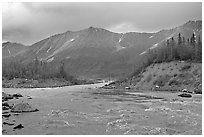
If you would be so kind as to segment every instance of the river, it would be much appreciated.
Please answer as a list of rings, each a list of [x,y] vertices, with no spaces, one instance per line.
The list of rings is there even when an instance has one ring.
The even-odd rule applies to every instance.
[[[13,94],[18,93],[22,94],[24,97],[17,100],[13,100],[9,102],[14,104],[21,101],[26,102],[39,109],[39,112],[23,113],[14,116],[11,112],[11,116],[9,119],[3,118],[2,121],[15,121],[15,125],[11,126],[7,125],[3,125],[2,129],[8,131],[4,134],[45,135],[60,135],[64,134],[69,135],[85,135],[89,134],[94,135],[129,135],[127,134],[136,135],[155,135],[159,134],[163,135],[182,134],[192,135],[197,134],[202,134],[202,95],[195,95],[191,98],[182,98],[177,95],[180,93],[162,92],[140,91],[134,91],[108,90],[97,88],[105,84],[95,84],[91,85],[83,85],[55,88],[22,89],[3,88],[4,92]],[[24,128],[17,130],[13,130],[13,126],[18,124],[22,124]],[[31,96],[33,99],[27,99],[26,96]]]

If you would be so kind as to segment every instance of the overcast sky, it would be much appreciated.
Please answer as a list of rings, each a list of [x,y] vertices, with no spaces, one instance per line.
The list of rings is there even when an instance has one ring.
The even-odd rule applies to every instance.
[[[2,40],[5,41],[17,42],[28,45],[32,44],[36,42],[54,34],[64,32],[68,30],[75,31],[87,28],[90,26],[104,28],[114,32],[128,32],[132,31],[141,32],[154,32],[158,31],[162,29],[167,29],[175,27],[183,24],[190,20],[202,20],[202,3],[146,3],[89,3],[84,3],[2,3]]]

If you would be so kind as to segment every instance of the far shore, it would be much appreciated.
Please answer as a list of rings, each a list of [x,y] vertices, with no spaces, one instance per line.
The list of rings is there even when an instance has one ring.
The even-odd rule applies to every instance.
[[[108,84],[112,82],[112,81],[108,82],[102,82],[87,84],[83,84],[69,85],[58,86],[54,86],[40,87],[3,87],[1,88],[8,89],[16,89],[14,88],[21,89],[47,89],[45,90],[50,89],[55,89],[67,87],[88,87],[86,88],[92,87],[96,88],[103,87],[103,86]]]

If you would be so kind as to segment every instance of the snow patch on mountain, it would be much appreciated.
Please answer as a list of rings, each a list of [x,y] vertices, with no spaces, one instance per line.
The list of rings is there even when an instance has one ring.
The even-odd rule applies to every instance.
[[[8,46],[7,47],[9,54],[10,56],[11,54],[11,53]]]
[[[50,62],[54,60],[54,57],[53,57],[49,59],[48,58],[47,62]]]
[[[47,51],[47,53],[52,49],[51,45]]]
[[[117,46],[116,49],[116,51],[122,50],[123,49],[127,47]]]
[[[158,45],[158,43],[154,44],[151,48],[150,46],[150,49],[153,49],[157,47]]]
[[[143,52],[138,55],[141,55],[146,54],[149,49],[153,49],[157,47],[159,44],[160,43],[157,43],[155,44],[151,47]],[[161,40],[160,44],[162,42]]]
[[[115,44],[116,52],[120,50],[127,48],[122,46],[121,46],[119,42],[115,42]]]
[[[148,38],[153,38],[155,36],[153,35]]]
[[[43,48],[43,47],[42,45],[36,53],[36,56]]]
[[[145,51],[141,53],[138,55],[142,55],[147,53],[147,51]]]
[[[76,39],[72,39],[70,40],[71,42],[75,40]]]
[[[118,42],[120,43],[125,37],[123,37],[124,35],[123,33]]]
[[[71,47],[71,43],[75,41],[77,37],[78,38],[80,36],[77,36],[68,40],[59,48],[54,51],[53,54],[51,54],[48,58],[55,55],[56,54],[65,50],[70,47]]]
[[[59,49],[54,52],[54,54],[55,54],[63,50],[67,47],[71,47],[69,46],[71,43],[72,42],[79,36],[76,37],[71,39],[65,42]]]

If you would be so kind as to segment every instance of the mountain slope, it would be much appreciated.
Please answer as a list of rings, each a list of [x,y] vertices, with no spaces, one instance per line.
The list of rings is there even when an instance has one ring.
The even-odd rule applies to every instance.
[[[19,54],[23,54],[28,48],[29,47],[24,45],[17,43],[6,42],[2,44],[2,58],[14,57]]]
[[[181,33],[186,39],[190,38],[193,33],[197,36],[202,34],[202,21],[190,21],[185,24],[175,28],[168,30],[163,30],[156,33],[140,33],[134,32],[124,33],[114,33],[104,29],[91,27],[83,30],[72,32],[74,31],[69,31],[59,34],[54,35],[31,45],[26,51],[21,54],[17,54],[16,58],[20,58],[24,63],[28,63],[32,61],[37,57],[38,59],[42,61],[51,63],[53,67],[58,67],[61,62],[64,62],[66,70],[72,74],[79,76],[92,77],[117,77],[124,76],[132,72],[146,60],[146,56],[142,56],[150,49],[153,49],[161,46],[168,39],[172,37],[177,40],[178,33]]]

